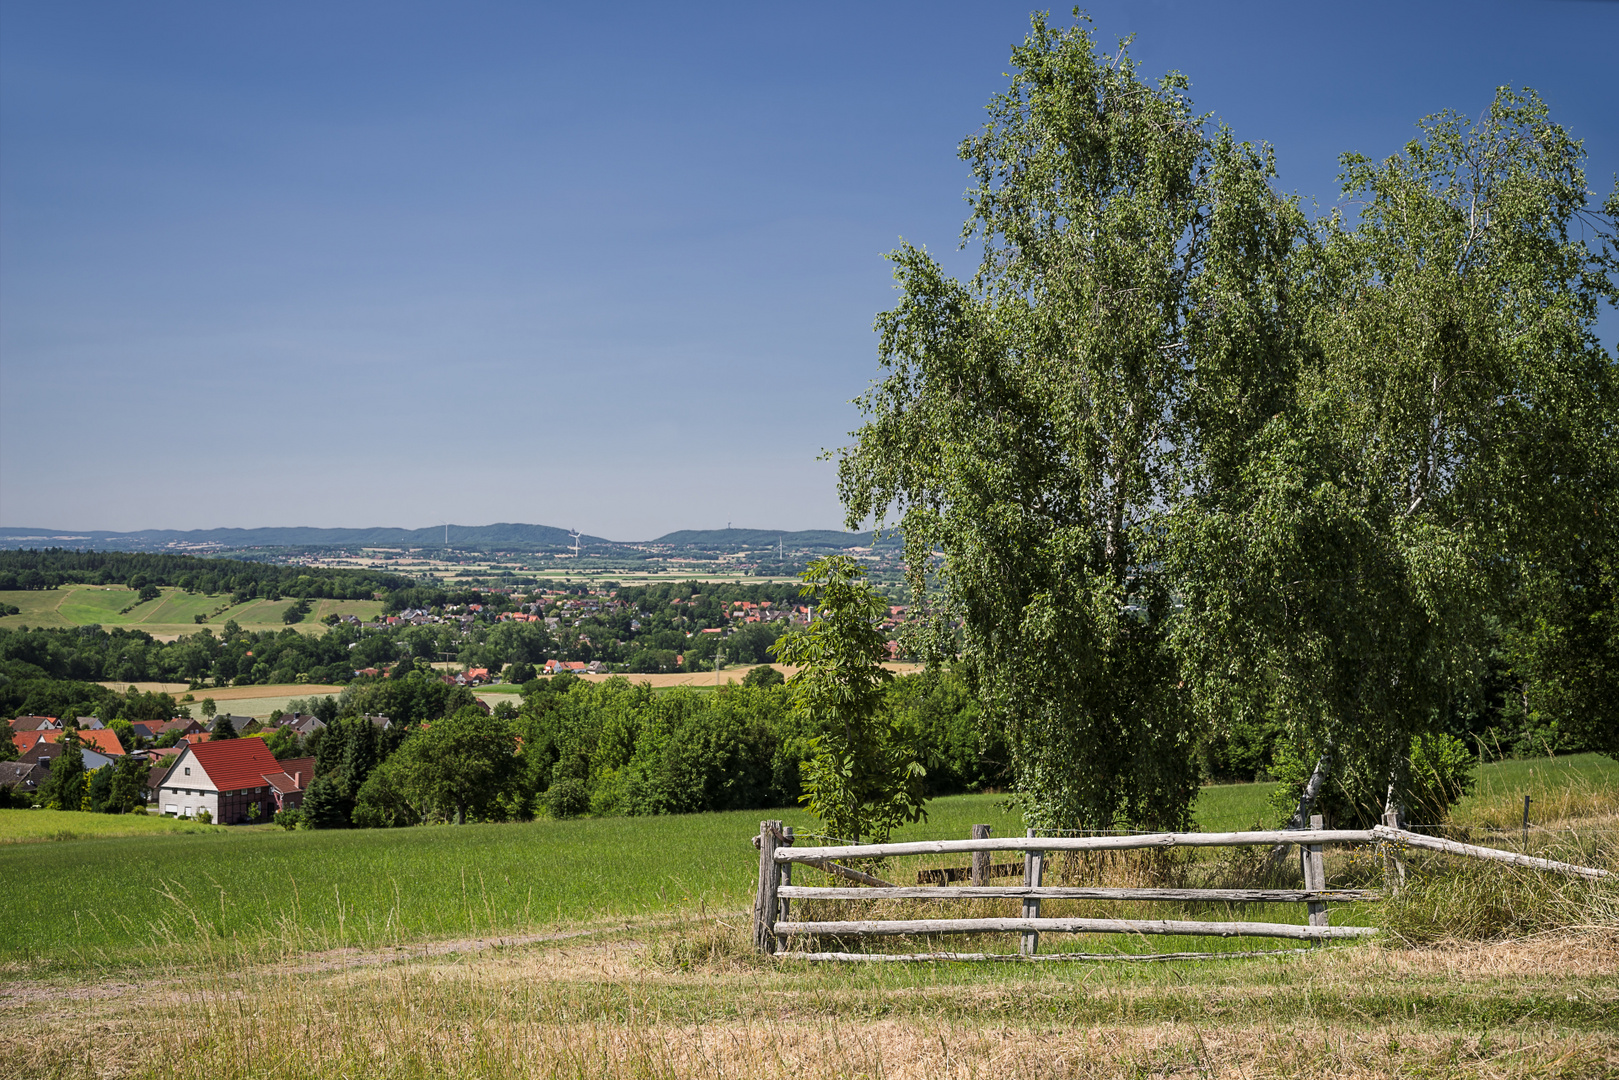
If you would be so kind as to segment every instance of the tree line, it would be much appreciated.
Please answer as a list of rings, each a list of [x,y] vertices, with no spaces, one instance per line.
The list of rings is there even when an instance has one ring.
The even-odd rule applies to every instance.
[[[0,550],[0,591],[51,589],[67,584],[124,585],[137,590],[166,586],[209,595],[230,594],[238,603],[257,598],[344,599],[372,599],[415,587],[415,581],[402,575],[367,570],[316,568],[175,554],[89,551],[51,548],[42,550]]]

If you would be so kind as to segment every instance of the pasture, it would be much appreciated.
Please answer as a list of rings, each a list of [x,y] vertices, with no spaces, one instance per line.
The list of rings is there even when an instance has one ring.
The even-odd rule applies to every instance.
[[[807,833],[811,822],[792,810],[654,818],[615,818],[341,833],[289,833],[270,827],[20,844],[0,848],[0,879],[8,882],[8,915],[0,929],[0,1074],[21,1076],[302,1077],[341,1075],[525,1077],[1084,1076],[1598,1076],[1619,1074],[1619,893],[1606,884],[1581,893],[1508,868],[1484,881],[1508,907],[1540,919],[1411,947],[1399,934],[1422,919],[1450,926],[1443,860],[1413,860],[1412,900],[1376,912],[1334,907],[1334,925],[1376,920],[1397,928],[1366,944],[1278,952],[1266,958],[1142,963],[824,965],[755,956],[746,939],[757,858],[749,842],[761,817],[780,817]],[[1539,850],[1570,829],[1581,833],[1582,855],[1616,865],[1619,831],[1601,798],[1613,795],[1613,762],[1584,756],[1486,766],[1469,812],[1482,821],[1537,789],[1550,812],[1597,815],[1545,819],[1531,846]],[[935,799],[929,821],[895,838],[958,837],[985,821],[1000,835],[1023,831],[999,795]],[[1268,818],[1269,784],[1204,788],[1197,820],[1202,829],[1242,828]],[[1265,943],[1215,939],[1089,937],[1071,948],[1126,953],[1254,948]],[[1239,917],[1302,921],[1302,912],[1249,908]],[[17,832],[28,811],[0,812],[0,834]],[[1007,952],[1011,943],[978,939],[973,945]]]
[[[0,627],[13,628],[20,626],[55,628],[97,624],[107,627],[140,629],[163,641],[200,630],[194,618],[200,614],[216,630],[233,619],[246,630],[283,630],[282,614],[297,601],[289,598],[276,601],[258,599],[234,606],[229,597],[192,594],[165,586],[157,599],[136,603],[138,594],[124,586],[73,585],[52,590],[0,591],[0,601],[19,607],[20,614],[0,618]],[[306,633],[321,633],[327,628],[319,621],[329,614],[354,614],[367,621],[382,611],[382,602],[369,600],[341,601],[328,599],[312,601],[312,611],[293,628]]]

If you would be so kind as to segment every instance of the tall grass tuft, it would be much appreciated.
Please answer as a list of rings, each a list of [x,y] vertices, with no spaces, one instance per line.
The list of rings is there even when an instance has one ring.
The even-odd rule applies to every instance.
[[[1610,939],[1619,948],[1619,876],[1596,881],[1556,873],[1489,862],[1436,856],[1410,862],[1408,882],[1382,905],[1378,921],[1392,942],[1421,945],[1452,941],[1491,941],[1553,933],[1588,934]],[[1561,860],[1614,869],[1615,859],[1592,857],[1611,843],[1611,835],[1562,846],[1563,850],[1542,853]]]

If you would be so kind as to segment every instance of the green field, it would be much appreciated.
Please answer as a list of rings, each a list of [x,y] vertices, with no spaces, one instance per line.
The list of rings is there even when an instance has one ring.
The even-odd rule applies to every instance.
[[[136,601],[136,592],[123,586],[67,585],[55,590],[0,591],[0,601],[20,608],[20,614],[0,618],[0,627],[68,627],[94,624],[141,629],[164,640],[199,630],[194,618],[200,613],[215,630],[231,619],[250,631],[283,629],[282,615],[296,600],[255,600],[232,606],[229,597],[189,594],[175,588],[164,587],[159,598],[135,605],[129,612],[122,611]],[[382,602],[369,600],[343,601],[325,599],[312,602],[312,612],[293,628],[308,633],[321,633],[326,629],[320,620],[329,614],[356,615],[366,621],[381,613]]]
[[[10,911],[0,926],[0,965],[46,966],[137,963],[229,939],[258,948],[307,947],[520,932],[541,927],[696,911],[741,911],[749,905],[757,869],[750,841],[763,817],[778,817],[805,833],[814,830],[808,814],[793,809],[663,817],[615,818],[366,831],[288,833],[274,828],[207,828],[204,835],[148,835],[8,845],[0,850],[0,879],[9,882]],[[996,835],[1021,835],[1022,824],[997,795],[966,795],[933,800],[928,822],[902,830],[901,838],[966,837],[973,823],[988,823]],[[44,811],[0,810],[0,836],[52,835],[73,826],[33,822]],[[1264,793],[1251,785],[1216,799],[1224,807],[1255,803]],[[93,814],[58,814],[57,819],[91,819]],[[140,826],[162,828],[162,819],[145,818]]]
[[[0,930],[0,1076],[254,1080],[331,1076],[616,1078],[1005,1077],[1578,1077],[1619,1075],[1619,895],[1527,872],[1466,872],[1456,882],[1484,882],[1484,895],[1454,891],[1444,857],[1413,864],[1412,900],[1394,900],[1373,943],[1301,950],[1253,939],[1043,935],[1041,954],[1276,951],[1262,958],[1180,959],[1165,963],[817,964],[752,951],[748,915],[758,859],[749,841],[762,817],[783,817],[807,836],[805,815],[784,811],[321,833],[286,833],[272,826],[0,846],[8,910]],[[1437,901],[1443,915],[1482,900],[1512,907],[1537,898],[1554,925],[1408,947],[1397,934],[1403,918]],[[1613,763],[1589,756],[1487,767],[1475,811],[1538,790],[1555,807],[1559,790],[1607,792]],[[929,821],[900,837],[963,837],[974,822],[1014,835],[1021,825],[994,794],[935,799]],[[1197,822],[1207,830],[1265,821],[1271,784],[1203,788]],[[1203,917],[1302,922],[1298,905],[1204,905]],[[0,834],[58,829],[42,812],[0,811]],[[1011,936],[935,940],[938,947],[1012,952]],[[994,900],[931,905],[928,915],[990,914]],[[1333,925],[1369,924],[1367,905],[1337,905]],[[1104,913],[1174,918],[1170,904]],[[870,868],[902,881],[912,861]],[[795,881],[815,884],[817,872],[801,867]]]
[[[16,841],[134,831],[114,839],[83,838],[0,846],[0,879],[8,882],[9,918],[0,924],[0,964],[52,967],[135,962],[228,939],[258,950],[443,938],[461,934],[503,934],[617,918],[641,918],[696,911],[741,911],[749,905],[756,869],[750,842],[762,817],[779,817],[805,834],[814,831],[808,814],[791,809],[664,817],[611,818],[370,831],[288,833],[272,827],[211,829],[150,818],[122,819],[18,810],[0,811],[0,837]],[[1615,763],[1594,754],[1485,766],[1474,808],[1520,800],[1530,782],[1614,795]],[[989,823],[995,835],[1021,835],[1023,826],[1002,795],[965,795],[933,800],[927,822],[902,830],[895,838],[966,837],[973,823]],[[1196,826],[1205,831],[1241,829],[1273,820],[1267,802],[1274,784],[1206,786],[1196,806]],[[1297,922],[1300,911],[1248,908],[1236,917]],[[1340,908],[1334,922],[1364,922],[1367,912]],[[1150,949],[1174,949],[1170,941],[1154,941]],[[1138,942],[1114,941],[1111,947],[1138,948]]]
[[[206,825],[145,814],[109,815],[51,810],[9,810],[0,810],[0,845],[35,844],[44,842],[162,835],[205,834],[225,831],[223,826]]]

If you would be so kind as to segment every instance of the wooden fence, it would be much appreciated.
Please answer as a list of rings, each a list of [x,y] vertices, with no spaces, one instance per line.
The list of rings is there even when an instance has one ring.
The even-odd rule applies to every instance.
[[[763,821],[756,840],[761,865],[755,909],[754,943],[759,952],[776,953],[791,936],[817,935],[861,937],[932,934],[1015,933],[1021,935],[1018,955],[941,953],[908,954],[802,953],[793,955],[815,959],[1094,959],[1090,954],[1061,953],[1038,957],[1041,933],[1174,935],[1295,939],[1312,943],[1375,934],[1375,927],[1330,926],[1329,904],[1381,899],[1380,890],[1327,889],[1322,851],[1326,844],[1381,842],[1471,856],[1594,879],[1608,876],[1606,871],[1430,837],[1390,825],[1364,830],[1325,830],[1318,815],[1308,829],[1217,833],[1169,833],[1076,837],[991,837],[988,826],[974,826],[971,839],[808,847],[795,847],[792,830],[775,821]],[[1301,849],[1304,889],[1208,889],[1055,887],[1042,884],[1047,853],[1297,844]],[[1307,924],[1215,921],[1040,917],[1042,901],[1062,899],[1306,903]],[[793,900],[870,900],[875,899],[1003,899],[1020,901],[1020,917],[947,919],[806,921],[791,919]],[[972,855],[969,886],[925,885],[921,881],[959,880],[962,871],[921,871],[916,886],[898,885],[843,865],[838,860],[956,853]],[[994,852],[1022,853],[1022,886],[989,886],[988,879],[1008,866],[990,861]],[[791,884],[792,866],[798,863],[812,865],[857,886],[803,886]],[[1169,959],[1199,954],[1147,954],[1136,959]]]

